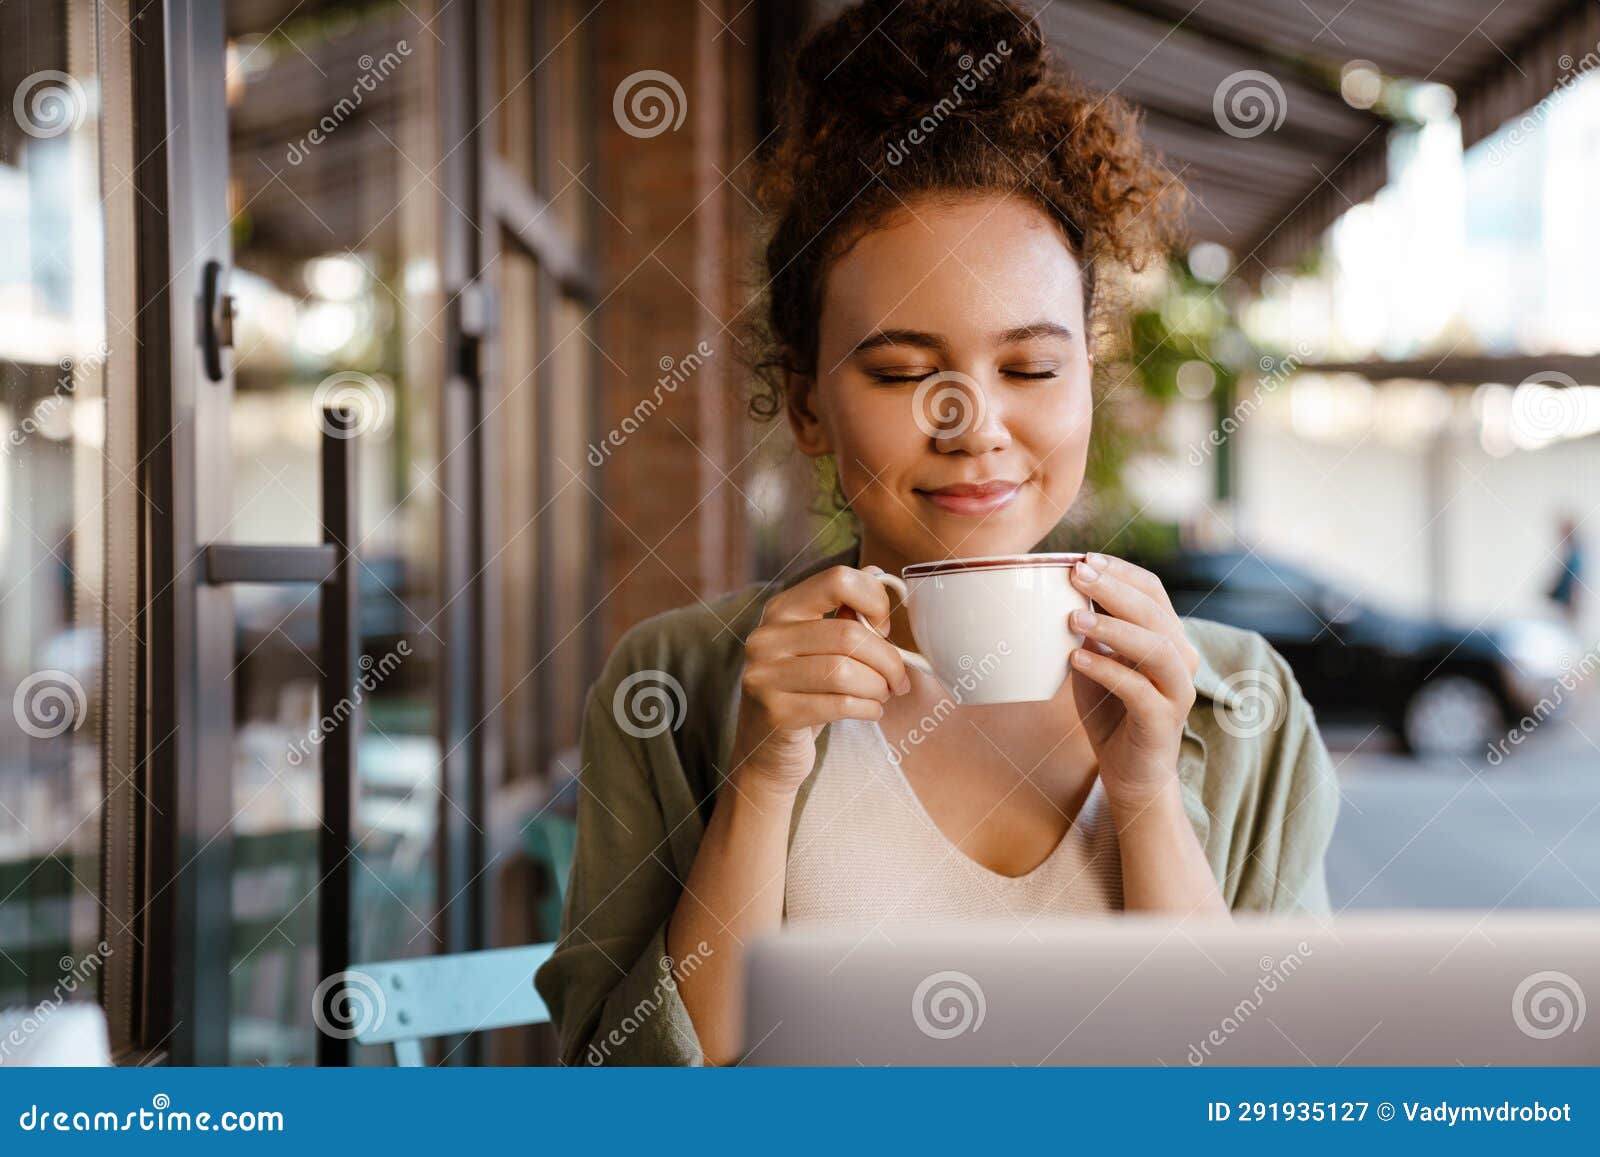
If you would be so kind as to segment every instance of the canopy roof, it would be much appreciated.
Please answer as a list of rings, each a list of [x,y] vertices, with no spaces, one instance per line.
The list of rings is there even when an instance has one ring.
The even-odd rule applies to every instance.
[[[1591,0],[1051,0],[1023,4],[1034,10],[1059,59],[1092,86],[1123,96],[1145,110],[1147,136],[1190,192],[1192,237],[1224,244],[1237,256],[1242,276],[1254,280],[1269,267],[1290,264],[1343,211],[1376,192],[1387,181],[1387,120],[1377,112],[1355,107],[1340,95],[1341,71],[1350,61],[1368,61],[1387,78],[1442,83],[1454,91],[1468,147],[1524,111],[1600,57],[1600,5]],[[840,10],[847,0],[818,0],[819,16]],[[1257,121],[1264,108],[1270,124]],[[1236,101],[1238,116],[1225,112]]]

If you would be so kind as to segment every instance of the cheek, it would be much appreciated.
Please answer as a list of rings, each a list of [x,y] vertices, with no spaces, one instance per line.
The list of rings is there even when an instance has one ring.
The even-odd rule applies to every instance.
[[[1037,410],[1025,424],[1027,443],[1046,474],[1050,475],[1054,483],[1075,487],[1082,477],[1092,426],[1093,406],[1089,389],[1085,386],[1076,388]]]
[[[859,475],[866,477],[892,476],[902,464],[913,462],[924,449],[926,440],[911,420],[908,406],[888,392],[861,394],[851,399],[851,404],[835,408],[835,455],[846,479]]]

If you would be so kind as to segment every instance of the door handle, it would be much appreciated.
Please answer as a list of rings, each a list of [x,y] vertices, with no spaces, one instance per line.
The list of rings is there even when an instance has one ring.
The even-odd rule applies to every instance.
[[[329,978],[348,971],[354,956],[353,831],[358,792],[357,749],[361,730],[359,585],[357,416],[349,407],[330,405],[322,409],[321,478],[322,544],[305,546],[210,543],[203,549],[205,581],[209,584],[247,583],[260,584],[311,583],[319,584],[320,717],[342,718],[321,744],[322,827],[319,833],[318,936],[318,977]],[[317,1062],[324,1066],[349,1065],[350,1040],[322,1030],[318,1035]],[[340,1017],[322,1008],[316,1018],[319,1025],[338,1026]],[[338,1000],[343,985],[318,985],[328,1002]]]
[[[221,350],[233,347],[233,326],[235,318],[236,304],[234,297],[225,291],[226,269],[219,261],[211,260],[205,264],[202,274],[202,296],[199,321],[203,364],[207,376],[211,382],[221,382],[225,375]]]

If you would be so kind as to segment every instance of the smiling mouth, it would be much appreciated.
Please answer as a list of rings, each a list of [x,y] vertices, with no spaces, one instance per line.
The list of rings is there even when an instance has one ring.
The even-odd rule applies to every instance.
[[[1005,481],[992,481],[978,484],[959,484],[933,489],[918,489],[914,492],[924,500],[946,512],[964,515],[986,515],[1010,503],[1021,489],[1020,483]]]

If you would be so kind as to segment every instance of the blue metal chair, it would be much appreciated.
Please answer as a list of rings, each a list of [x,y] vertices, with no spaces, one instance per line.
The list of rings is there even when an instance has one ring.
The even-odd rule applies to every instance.
[[[545,871],[551,884],[538,906],[540,927],[549,935],[559,934],[563,900],[567,889],[576,846],[576,823],[571,817],[551,811],[544,811],[530,822],[525,831],[525,849],[530,859]]]
[[[354,1037],[362,1045],[393,1044],[398,1067],[423,1066],[422,1040],[497,1028],[548,1023],[549,1010],[533,986],[533,973],[552,953],[556,945],[544,944],[358,965],[357,969],[371,977],[384,997],[378,1004],[376,1024]]]

